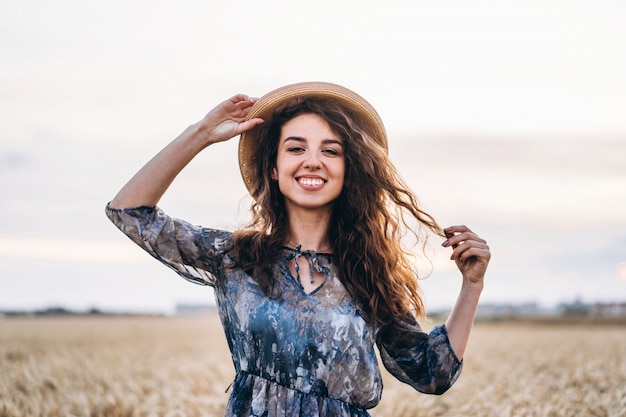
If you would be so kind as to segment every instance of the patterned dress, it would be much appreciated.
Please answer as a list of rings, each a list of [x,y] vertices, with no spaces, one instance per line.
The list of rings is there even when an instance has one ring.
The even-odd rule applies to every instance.
[[[390,325],[374,326],[367,323],[337,276],[337,269],[332,255],[286,248],[274,262],[275,291],[268,297],[253,278],[239,267],[233,258],[232,232],[204,228],[170,217],[156,207],[113,209],[107,206],[106,214],[123,233],[157,259],[191,282],[213,286],[220,317],[230,350],[236,374],[227,407],[226,416],[282,416],[369,416],[366,410],[377,405],[381,397],[383,385],[375,349],[377,345],[384,366],[397,378],[421,392],[435,394],[442,394],[456,381],[463,367],[450,346],[445,326],[437,326],[428,334],[410,317]],[[324,274],[324,283],[308,294],[290,272],[288,264],[295,256],[305,256],[311,266]]]

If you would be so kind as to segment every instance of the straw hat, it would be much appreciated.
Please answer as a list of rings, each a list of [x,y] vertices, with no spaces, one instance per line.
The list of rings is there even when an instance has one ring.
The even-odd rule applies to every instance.
[[[247,115],[246,120],[254,118],[261,118],[268,124],[271,118],[278,107],[288,100],[300,97],[335,100],[359,122],[378,144],[387,150],[387,135],[382,120],[374,108],[363,98],[351,90],[336,84],[321,82],[304,82],[284,86],[274,90],[261,97],[252,107]],[[254,161],[256,157],[253,144],[258,143],[261,129],[255,128],[241,134],[239,145],[239,163],[242,176],[248,191],[252,194],[254,187]]]

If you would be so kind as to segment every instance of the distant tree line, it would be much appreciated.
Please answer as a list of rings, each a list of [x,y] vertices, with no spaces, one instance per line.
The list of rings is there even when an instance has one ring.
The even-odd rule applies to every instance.
[[[83,311],[71,310],[64,307],[58,307],[51,307],[29,311],[30,310],[0,310],[0,316],[10,317],[25,316],[126,316],[130,315],[153,316],[162,315],[160,314],[137,313],[117,312],[104,311],[94,307]]]

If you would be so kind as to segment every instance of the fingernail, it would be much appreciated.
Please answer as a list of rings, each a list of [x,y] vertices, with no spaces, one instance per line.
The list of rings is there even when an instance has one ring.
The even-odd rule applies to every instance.
[[[450,241],[446,240],[442,243],[443,248],[444,247],[448,246],[449,242]]]

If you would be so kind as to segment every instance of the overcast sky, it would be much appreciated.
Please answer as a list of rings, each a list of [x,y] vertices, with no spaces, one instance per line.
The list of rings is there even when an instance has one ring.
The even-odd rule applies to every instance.
[[[133,246],[103,215],[104,205],[136,170],[164,145],[222,100],[238,92],[256,96],[291,82],[322,80],[343,84],[370,100],[388,127],[391,158],[428,210],[444,225],[466,223],[487,239],[493,251],[483,302],[539,302],[545,306],[580,298],[586,301],[626,301],[626,154],[626,3],[617,0],[463,1],[356,2],[230,1],[216,6],[206,1],[114,1],[102,2],[32,0],[2,3],[0,14],[0,309],[27,309],[58,305],[74,308],[172,311],[176,302],[206,302],[213,299],[210,290],[186,282]],[[184,171],[159,205],[169,213],[202,225],[234,229],[246,219],[249,201],[238,171],[235,140],[209,148]],[[430,308],[450,307],[459,288],[459,278],[441,250],[433,249],[434,270],[422,284]]]

